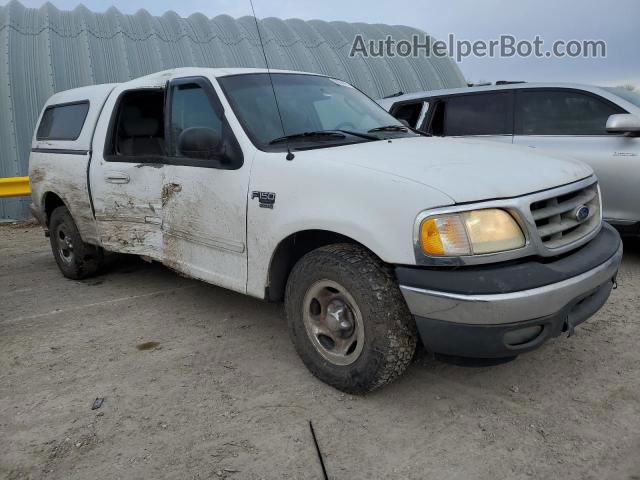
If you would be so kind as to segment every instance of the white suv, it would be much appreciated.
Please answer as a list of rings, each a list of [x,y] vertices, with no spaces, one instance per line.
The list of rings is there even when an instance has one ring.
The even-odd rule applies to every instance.
[[[619,88],[603,88],[583,85],[540,83],[518,83],[502,85],[423,92],[383,99],[379,103],[391,113],[416,128],[435,136],[480,138],[543,150],[557,156],[569,156],[585,162],[592,166],[598,177],[602,189],[604,218],[626,233],[640,234],[640,94]]]

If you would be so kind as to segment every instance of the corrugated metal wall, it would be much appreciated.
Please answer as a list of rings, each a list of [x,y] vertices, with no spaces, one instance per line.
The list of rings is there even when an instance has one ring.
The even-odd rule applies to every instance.
[[[60,11],[49,3],[38,9],[28,9],[15,0],[0,9],[0,177],[26,175],[31,137],[38,114],[47,98],[55,92],[96,83],[119,82],[169,68],[185,66],[220,67],[264,67],[264,59],[260,50],[253,17],[233,18],[223,15],[210,19],[199,13],[183,19],[171,11],[157,18],[144,11],[126,16],[113,7],[103,14],[93,13],[82,5],[71,11]],[[261,20],[261,30],[270,67],[323,73],[351,82],[376,99],[400,91],[407,92],[464,86],[464,78],[455,63],[448,59],[402,58],[349,58],[348,54],[355,35],[361,33],[367,38],[382,39],[391,34],[398,41],[421,31],[409,27],[337,22],[267,19]],[[0,218],[26,218],[29,199],[0,199]]]

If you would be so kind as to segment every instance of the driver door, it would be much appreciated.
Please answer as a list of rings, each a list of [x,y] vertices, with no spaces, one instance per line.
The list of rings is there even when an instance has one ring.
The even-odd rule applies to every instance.
[[[168,157],[166,161],[162,191],[162,220],[164,263],[173,269],[208,282],[245,293],[247,273],[246,220],[247,194],[250,167],[244,160],[242,151],[225,116],[225,110],[210,80],[203,77],[174,78],[168,85],[165,128],[169,137]],[[206,144],[213,139],[219,139],[217,144]]]

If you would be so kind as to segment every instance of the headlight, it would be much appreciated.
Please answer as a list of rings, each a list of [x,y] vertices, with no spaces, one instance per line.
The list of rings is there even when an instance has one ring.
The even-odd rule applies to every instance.
[[[525,243],[524,234],[515,220],[508,212],[498,209],[484,209],[458,213],[433,216],[424,220],[420,227],[420,244],[424,253],[431,256],[456,256],[485,254],[506,251],[524,247]]]

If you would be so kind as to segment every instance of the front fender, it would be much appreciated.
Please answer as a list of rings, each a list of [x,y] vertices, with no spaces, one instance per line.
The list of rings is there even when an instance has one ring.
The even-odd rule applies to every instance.
[[[247,212],[247,239],[249,270],[247,292],[261,298],[264,294],[271,259],[279,243],[294,233],[309,230],[322,230],[345,236],[365,246],[385,262],[392,264],[415,264],[413,241],[414,222],[418,214],[425,209],[451,205],[453,200],[441,192],[419,183],[392,175],[327,159],[324,163],[309,160],[302,154],[296,152],[296,158],[288,163],[274,154],[260,154],[254,163]],[[257,198],[252,198],[251,192],[266,192],[276,194],[271,208],[265,208]]]

